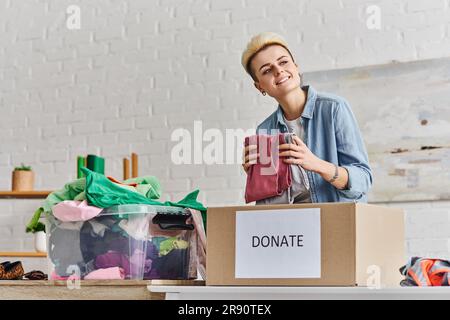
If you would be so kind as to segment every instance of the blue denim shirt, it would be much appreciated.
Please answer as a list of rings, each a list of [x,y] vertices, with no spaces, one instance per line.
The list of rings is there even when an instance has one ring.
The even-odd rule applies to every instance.
[[[348,102],[341,97],[326,93],[319,93],[310,86],[301,87],[307,92],[307,100],[300,120],[305,130],[304,142],[313,153],[321,159],[345,168],[350,176],[346,189],[340,190],[322,178],[319,174],[309,171],[307,172],[311,187],[311,198],[313,203],[332,202],[367,202],[367,194],[372,184],[372,174],[369,164],[367,152],[356,120]],[[278,109],[257,127],[257,133],[271,134],[272,130],[278,130],[282,132],[288,132],[281,107],[278,105]]]

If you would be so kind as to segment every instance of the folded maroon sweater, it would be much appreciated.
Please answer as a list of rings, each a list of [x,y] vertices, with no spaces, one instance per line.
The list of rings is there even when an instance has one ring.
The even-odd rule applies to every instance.
[[[279,153],[278,146],[286,143],[285,134],[280,134],[276,135],[256,135],[245,138],[245,146],[252,145],[257,145],[256,151],[259,155],[256,163],[250,166],[247,177],[245,196],[246,203],[248,203],[280,195],[292,185],[290,166],[282,161],[279,157]]]

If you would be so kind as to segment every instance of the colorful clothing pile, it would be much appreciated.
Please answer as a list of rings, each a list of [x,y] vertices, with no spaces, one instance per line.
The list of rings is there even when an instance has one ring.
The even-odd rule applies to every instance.
[[[38,209],[27,227],[30,231],[34,230],[42,212],[46,213],[49,238],[48,255],[54,267],[54,271],[51,275],[51,279],[64,279],[73,276],[83,279],[135,279],[144,274],[146,279],[182,279],[197,278],[197,263],[203,263],[206,244],[201,210],[206,211],[203,205],[197,201],[198,189],[178,202],[159,202],[155,200],[160,197],[160,188],[158,180],[153,177],[145,177],[126,180],[124,183],[82,167],[86,177],[65,185],[64,189],[50,194],[42,207]],[[193,228],[172,230],[162,229],[162,225],[153,223],[153,219],[157,214],[103,214],[111,207],[125,207],[129,205],[140,205],[144,208],[149,207],[172,208],[185,213],[185,224]],[[161,220],[170,222],[170,217]]]
[[[409,259],[408,263],[400,269],[401,274],[405,276],[405,279],[401,281],[401,286],[450,286],[450,261],[438,259],[433,259],[414,257]]]
[[[145,279],[193,279],[197,277],[197,267],[205,261],[205,240],[205,235],[200,212],[192,209],[188,209],[190,213],[187,217],[186,226],[195,225],[194,229],[182,230],[163,230],[159,225],[152,222],[156,214],[146,214],[102,215],[87,221],[73,222],[59,222],[55,218],[49,231],[49,248],[48,253],[54,267],[54,272],[51,279],[65,279],[75,273],[81,279],[137,279],[141,277]]]

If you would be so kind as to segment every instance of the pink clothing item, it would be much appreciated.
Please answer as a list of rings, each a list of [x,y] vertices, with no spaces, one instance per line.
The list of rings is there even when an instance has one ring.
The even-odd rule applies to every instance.
[[[65,222],[71,222],[84,221],[89,220],[97,216],[102,210],[102,208],[91,206],[88,205],[87,200],[81,201],[76,201],[66,200],[59,203],[52,208],[53,215],[59,220]]]
[[[60,276],[54,271],[52,271],[52,272],[49,279],[52,280],[80,280],[80,277],[76,275],[71,275],[67,277]]]
[[[189,278],[197,278],[197,271],[205,281],[206,277],[206,235],[203,222],[202,216],[200,212],[193,209],[189,209],[192,215],[191,219],[195,227],[191,236],[189,245],[190,249],[189,270]]]
[[[118,280],[125,279],[125,274],[123,269],[118,267],[110,267],[112,268],[101,269],[95,270],[88,274],[83,278],[86,280]]]
[[[284,134],[277,135],[255,135],[250,137],[246,137],[245,142],[245,146],[252,145],[257,145],[257,152],[259,156],[256,164],[251,165],[247,174],[247,179],[245,195],[246,203],[257,201],[280,195],[291,186],[292,182],[290,166],[284,162],[279,157],[279,153],[278,149],[279,145],[287,143]]]

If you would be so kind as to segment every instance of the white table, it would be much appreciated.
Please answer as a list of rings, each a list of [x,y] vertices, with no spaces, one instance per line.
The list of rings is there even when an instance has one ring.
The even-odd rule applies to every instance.
[[[406,287],[374,289],[365,287],[240,287],[236,286],[232,287],[210,286],[160,286],[150,285],[149,290],[154,293],[166,293],[166,300],[270,300],[328,300],[332,299],[345,300],[376,300],[380,299],[397,300],[404,300],[427,299],[450,300],[450,287]]]

